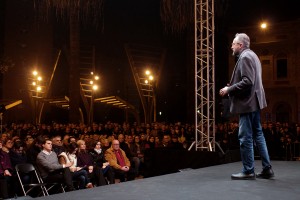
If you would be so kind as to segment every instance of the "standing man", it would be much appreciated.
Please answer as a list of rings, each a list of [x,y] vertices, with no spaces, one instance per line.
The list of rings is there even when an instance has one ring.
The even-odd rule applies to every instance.
[[[230,108],[230,112],[234,114],[239,114],[239,129],[238,136],[240,144],[240,150],[243,168],[241,173],[234,174],[230,175],[232,179],[238,180],[255,179],[254,166],[254,144],[257,146],[262,160],[262,165],[263,169],[261,173],[256,174],[256,178],[270,178],[274,176],[274,173],[271,166],[267,148],[260,121],[260,110],[267,106],[264,90],[262,83],[262,73],[261,64],[258,57],[250,48],[250,37],[243,33],[236,34],[231,47],[233,55],[237,57],[237,61],[229,84],[220,90],[219,93],[222,96],[228,95],[231,102]]]

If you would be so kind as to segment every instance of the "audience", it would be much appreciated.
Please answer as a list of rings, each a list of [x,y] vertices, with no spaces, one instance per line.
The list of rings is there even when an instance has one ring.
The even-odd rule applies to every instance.
[[[1,161],[0,174],[0,198],[8,198],[15,194],[9,194],[7,187],[13,186],[12,182],[14,175],[14,166],[19,163],[24,163],[28,162],[38,166],[44,181],[55,182],[60,181],[68,185],[68,190],[73,190],[72,179],[82,183],[78,186],[81,189],[89,187],[90,180],[94,181],[96,186],[115,183],[115,177],[120,179],[121,181],[132,180],[140,174],[140,165],[144,159],[144,152],[159,148],[164,148],[180,150],[188,149],[195,137],[195,126],[191,124],[171,123],[164,123],[156,122],[151,124],[137,123],[132,124],[126,123],[120,124],[109,121],[106,123],[101,124],[93,123],[92,127],[82,123],[78,124],[60,124],[58,123],[33,125],[29,123],[13,124],[3,126],[3,132],[0,136],[1,149],[0,151]],[[272,159],[287,160],[294,160],[300,157],[299,147],[300,141],[300,126],[295,124],[264,122],[262,124],[264,133],[270,154]],[[237,143],[238,123],[234,122],[218,123],[215,127],[215,141],[220,145],[215,147],[217,152],[220,146],[224,152],[231,150],[239,149],[239,144]],[[68,156],[63,162],[59,163],[58,155]],[[78,171],[83,171],[84,174],[78,175]],[[47,159],[51,159],[51,163],[48,163]],[[66,178],[70,175],[70,179]]]

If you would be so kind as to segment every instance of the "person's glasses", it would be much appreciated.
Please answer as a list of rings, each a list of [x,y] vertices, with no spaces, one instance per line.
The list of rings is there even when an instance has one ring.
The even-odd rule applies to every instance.
[[[112,144],[118,146],[120,144]]]

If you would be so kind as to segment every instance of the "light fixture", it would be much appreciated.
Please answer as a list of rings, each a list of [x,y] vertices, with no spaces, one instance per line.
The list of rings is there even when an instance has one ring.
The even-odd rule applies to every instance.
[[[262,22],[260,26],[262,29],[266,29],[267,27],[267,23],[263,22],[263,24]]]
[[[93,85],[93,90],[97,90],[98,88],[98,86],[97,85]]]

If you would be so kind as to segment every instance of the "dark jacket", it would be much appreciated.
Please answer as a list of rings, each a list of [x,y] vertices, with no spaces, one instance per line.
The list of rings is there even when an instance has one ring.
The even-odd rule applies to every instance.
[[[91,150],[90,153],[91,156],[93,161],[94,166],[97,166],[102,168],[103,164],[103,163],[108,162],[105,159],[103,150],[102,149],[101,153],[97,153],[95,150]]]
[[[3,175],[5,170],[9,170],[11,173],[13,170],[9,156],[9,154],[1,150],[3,149],[0,149],[0,150],[0,173],[1,177]]]
[[[91,154],[90,154],[87,152],[78,152],[77,155],[77,166],[79,167],[83,167],[94,166],[93,161]]]
[[[267,105],[265,97],[265,94],[262,82],[262,73],[261,64],[258,57],[253,51],[249,49],[244,49],[241,53],[235,66],[231,79],[228,90],[229,97],[231,101],[230,112],[234,114],[237,114],[253,112],[266,107]]]
[[[25,153],[26,152],[19,154],[21,153],[18,153],[12,150],[12,151],[9,152],[9,156],[11,161],[12,167],[14,167],[18,164],[23,164],[27,163],[27,157]]]

